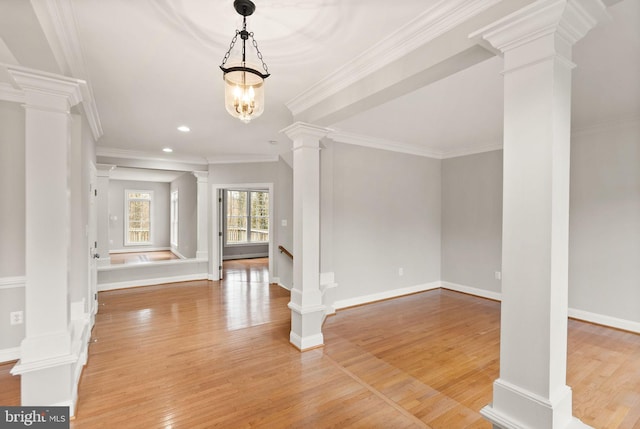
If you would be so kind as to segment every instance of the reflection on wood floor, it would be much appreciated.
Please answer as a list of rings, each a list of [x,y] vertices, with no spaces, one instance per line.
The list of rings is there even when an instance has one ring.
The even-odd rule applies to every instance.
[[[180,258],[168,250],[164,251],[138,252],[116,253],[110,254],[110,262],[112,265],[127,264],[136,264],[150,262],[162,261],[180,259]]]
[[[90,345],[89,360],[80,381],[77,416],[71,428],[312,428],[491,428],[478,411],[492,400],[492,382],[498,377],[500,303],[445,290],[436,290],[341,311],[324,322],[325,347],[301,353],[289,344],[290,316],[288,291],[268,283],[267,259],[225,263],[226,279],[220,282],[197,281],[100,293],[100,308],[93,334],[98,341]],[[571,320],[569,324],[568,384],[573,387],[574,415],[595,428],[639,429],[640,425],[640,336]],[[0,405],[14,405],[19,403],[18,379],[8,376],[9,365],[0,365]]]

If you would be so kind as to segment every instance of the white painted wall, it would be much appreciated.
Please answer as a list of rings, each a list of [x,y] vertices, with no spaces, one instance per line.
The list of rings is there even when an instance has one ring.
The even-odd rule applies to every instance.
[[[333,143],[333,269],[338,286],[337,295],[339,301],[437,282],[440,278],[441,233],[440,228],[441,206],[441,161],[433,159],[350,145]],[[404,275],[398,275],[401,267]]]
[[[577,309],[640,323],[640,119],[622,125],[602,127],[575,134],[572,145],[571,164],[569,292],[569,307]]]
[[[197,249],[197,179],[192,173],[188,172],[183,174],[174,181],[170,183],[170,193],[178,190],[178,245],[175,250],[181,255],[187,258],[195,258]]]
[[[9,325],[9,313],[15,311],[24,311],[25,239],[25,158],[24,147],[25,135],[24,110],[20,104],[0,101],[0,196],[0,265],[0,360],[17,358],[11,356],[3,357],[3,351],[18,348],[25,334],[25,325]]]
[[[471,286],[492,292],[500,293],[501,282],[495,278],[495,272],[501,270],[502,200],[502,150],[442,160],[442,281],[460,285]]]
[[[110,180],[109,185],[109,196],[108,200],[110,221],[109,222],[109,251],[128,249],[135,250],[145,247],[154,248],[170,248],[170,242],[169,230],[170,226],[169,220],[170,216],[170,188],[169,183],[134,181]],[[147,246],[124,246],[124,207],[125,189],[136,190],[149,190],[153,192],[152,244]],[[110,218],[114,215],[118,218],[114,221]]]

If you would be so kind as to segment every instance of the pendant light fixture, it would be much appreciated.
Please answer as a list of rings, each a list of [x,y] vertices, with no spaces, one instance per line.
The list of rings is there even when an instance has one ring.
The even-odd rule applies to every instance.
[[[255,10],[255,4],[250,0],[234,0],[234,9],[243,17],[243,25],[242,30],[237,30],[225,55],[220,66],[225,83],[225,108],[233,116],[246,123],[261,115],[264,110],[264,79],[270,76],[267,66],[264,61],[253,36],[253,32],[248,32],[246,28],[246,17],[252,15]],[[250,38],[256,51],[257,57],[262,63],[264,74],[246,61],[246,41]],[[233,48],[237,40],[239,35],[242,43],[241,59],[233,60],[227,64]]]

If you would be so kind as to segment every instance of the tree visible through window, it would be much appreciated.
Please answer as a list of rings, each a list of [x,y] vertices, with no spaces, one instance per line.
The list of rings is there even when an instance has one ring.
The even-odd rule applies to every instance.
[[[151,244],[151,229],[152,191],[125,190],[125,245],[147,244]]]
[[[265,243],[269,241],[269,193],[265,191],[226,190],[227,211],[226,244],[233,244],[260,243]]]

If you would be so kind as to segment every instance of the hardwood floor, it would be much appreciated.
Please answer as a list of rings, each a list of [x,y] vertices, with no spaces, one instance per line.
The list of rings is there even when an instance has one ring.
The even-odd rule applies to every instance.
[[[290,322],[288,291],[267,282],[266,258],[244,264],[235,260],[225,263],[225,279],[221,282],[197,281],[100,293],[100,305],[87,365],[81,379],[75,429],[94,428],[344,428],[491,428],[477,412],[492,399],[492,381],[498,376],[499,340],[499,303],[445,290],[436,290],[338,312],[324,323],[325,347],[300,354],[288,341]],[[574,389],[574,415],[595,428],[640,429],[640,336],[570,320],[568,384]],[[9,365],[0,365],[0,405],[18,404],[19,385],[8,373]]]
[[[116,253],[110,255],[110,262],[112,265],[129,264],[136,264],[148,262],[162,261],[179,259],[180,258],[170,251],[166,250],[164,251],[138,252]]]

